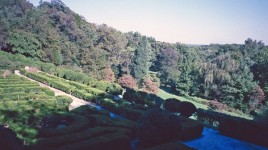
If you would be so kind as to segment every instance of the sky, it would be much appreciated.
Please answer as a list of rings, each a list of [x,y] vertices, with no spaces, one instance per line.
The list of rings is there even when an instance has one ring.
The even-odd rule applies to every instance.
[[[234,43],[241,44],[248,38],[251,38],[255,40],[262,40],[267,46],[268,42],[268,0],[62,0],[69,8],[80,15],[85,17],[88,22],[100,24],[106,24],[122,32],[137,31],[144,35],[154,37],[157,41],[161,41],[173,43],[179,42],[187,44],[209,44],[213,43],[226,44],[230,44]],[[37,6],[40,0],[28,0],[36,6]]]

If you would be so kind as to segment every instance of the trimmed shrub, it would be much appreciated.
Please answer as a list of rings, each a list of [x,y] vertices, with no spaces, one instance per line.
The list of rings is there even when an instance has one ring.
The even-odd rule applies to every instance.
[[[131,108],[145,111],[148,110],[148,107],[145,106],[141,104],[133,104],[132,103]]]
[[[27,73],[26,76],[30,78],[43,83],[47,85],[51,85],[52,79],[50,79],[50,78],[40,74],[36,73]]]
[[[103,91],[105,91],[108,92],[106,91],[108,86],[108,82],[103,81],[100,81],[96,82],[96,84],[92,87],[99,89]]]
[[[267,133],[268,128],[267,125],[258,123],[250,120],[234,118],[225,118],[219,122],[219,129],[222,134],[239,139],[251,142],[259,145],[268,146],[268,131]]]
[[[68,107],[72,102],[73,101],[71,97],[62,95],[58,96],[56,96],[56,100],[59,105],[67,106]]]
[[[24,68],[20,68],[19,70],[22,75],[25,75],[26,74],[26,70]]]
[[[163,104],[164,100],[164,99],[161,98],[154,94],[150,94],[142,91],[137,91],[132,89],[128,89],[127,87],[125,94],[124,93],[123,98],[131,102],[135,102],[137,104],[143,104],[143,105],[145,104],[149,106],[150,107],[155,108],[159,107],[158,108]]]
[[[74,86],[79,89],[83,89],[88,88],[88,86],[83,84],[71,81],[68,82],[68,83],[73,86]]]
[[[80,132],[73,133],[65,135],[54,137],[40,139],[37,145],[33,146],[36,150],[45,146],[48,147],[54,147],[58,148],[58,147],[66,145],[66,143],[70,144],[81,141],[94,138],[98,136],[99,136],[112,133],[115,132],[116,128],[98,127],[94,127],[96,128],[90,128],[86,130],[84,130]]]
[[[113,83],[108,84],[108,88],[107,86],[106,92],[111,94],[114,95],[121,95],[123,91],[122,87],[120,85]]]
[[[105,150],[109,149],[122,150],[131,150],[130,144],[131,142],[130,138],[128,136],[119,134],[117,133],[111,133],[113,134],[108,134],[101,136],[96,137],[91,139],[86,140],[71,144],[72,145],[66,145],[59,148],[61,150],[69,150],[73,149],[86,150],[90,149],[91,150]]]
[[[56,70],[56,66],[54,64],[50,63],[42,63],[41,66],[41,70],[48,73],[53,74],[54,74]]]
[[[100,103],[101,106],[106,109],[110,111],[115,113],[119,113],[120,114],[121,113],[119,108],[118,104],[112,100],[107,98],[103,99]]]
[[[203,129],[204,128],[203,124],[199,123],[198,121],[183,117],[181,117],[182,129],[182,135],[181,139],[184,140],[192,140],[192,139],[200,137],[202,135]]]
[[[85,90],[90,93],[91,93],[96,97],[105,97],[103,96],[107,95],[107,93],[98,89],[94,88],[87,87]]]
[[[181,124],[180,117],[177,116],[167,111],[159,109],[152,109],[143,114],[140,118],[137,123],[136,130],[137,128],[137,134],[138,144],[139,148],[143,148],[155,146],[161,144],[175,140],[179,138],[181,134],[182,130],[182,126]]]
[[[47,95],[51,96],[55,96],[55,95],[54,91],[50,90],[49,88],[43,87],[42,86],[42,91],[46,93]]]
[[[84,130],[88,125],[89,124],[88,119],[84,117],[77,114],[66,114],[62,116],[70,116],[73,120],[67,127],[63,128],[42,128],[38,129],[39,133],[39,137],[48,137],[59,136],[76,132]]]
[[[134,121],[137,121],[145,111],[137,109],[125,109],[123,115],[127,118]]]
[[[7,93],[20,92],[25,92],[25,89],[22,87],[6,87],[8,88],[4,88],[4,92]]]
[[[71,112],[80,114],[80,115],[84,116],[94,114],[98,114],[105,115],[109,117],[110,116],[109,111],[105,110],[99,110],[96,108],[92,106],[86,105],[82,106],[81,106],[72,110],[71,111]]]
[[[180,106],[181,101],[178,100],[174,98],[169,98],[171,99],[166,99],[164,103],[163,102],[163,107],[164,109],[174,113],[174,112],[178,112],[179,104]]]
[[[92,94],[85,92],[87,91],[79,90],[75,89],[72,94],[73,95],[79,98],[83,99],[87,101],[92,101],[94,97]]]
[[[60,81],[54,81],[52,82],[51,82],[50,86],[55,88],[58,89],[59,89],[69,94],[73,92],[74,91],[74,87],[70,86],[70,85]]]
[[[109,122],[109,123],[104,126],[108,126],[117,127],[128,129],[134,133],[136,125],[136,122],[130,120],[124,119],[125,120],[119,119],[113,119],[113,120]]]
[[[182,101],[184,102],[181,102],[178,108],[178,112],[182,115],[188,117],[189,117],[195,112],[196,112],[197,109],[194,104],[190,103],[192,102]]]

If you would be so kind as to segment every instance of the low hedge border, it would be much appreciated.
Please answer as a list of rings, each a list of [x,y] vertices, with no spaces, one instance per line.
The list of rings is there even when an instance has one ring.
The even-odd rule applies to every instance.
[[[70,116],[74,119],[73,120],[67,127],[59,129],[60,128],[44,128],[38,129],[39,133],[38,136],[41,137],[49,137],[65,135],[72,133],[81,131],[87,128],[87,127],[89,123],[87,118],[77,114],[73,114],[69,113],[70,114],[63,114],[63,116]]]

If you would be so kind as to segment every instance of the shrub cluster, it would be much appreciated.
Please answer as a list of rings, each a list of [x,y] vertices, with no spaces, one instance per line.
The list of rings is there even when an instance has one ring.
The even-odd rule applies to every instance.
[[[84,99],[88,101],[92,101],[95,98],[99,97],[103,97],[110,96],[104,91],[100,90],[96,88],[91,87],[87,85],[73,81],[65,80],[61,78],[43,73],[26,73],[25,75],[33,79],[48,85],[55,88],[59,89],[69,94],[71,94],[79,98]],[[110,84],[112,90],[117,88],[116,84]]]
[[[105,81],[99,81],[96,79],[91,77],[86,74],[81,72],[77,72],[70,70],[62,68],[56,68],[56,72],[55,75],[57,75],[59,77],[64,78],[68,80],[79,82],[79,83],[88,85],[89,86],[93,87],[102,91],[104,91],[110,94],[117,95],[121,94],[122,92],[122,87],[119,85],[114,83],[110,83]],[[43,70],[43,71],[47,72],[44,70]]]
[[[123,98],[131,102],[134,102],[138,104],[143,104],[143,105],[145,104],[149,106],[150,107],[159,107],[163,104],[164,100],[164,99],[161,98],[154,94],[150,94],[142,91],[138,91],[131,89],[127,88],[125,94],[124,93]]]

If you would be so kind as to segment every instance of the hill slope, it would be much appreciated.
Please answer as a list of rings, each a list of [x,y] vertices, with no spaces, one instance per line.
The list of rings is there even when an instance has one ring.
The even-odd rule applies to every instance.
[[[123,33],[113,28],[106,25],[97,25],[86,21],[85,19],[74,12],[59,0],[53,0],[50,2],[42,2],[37,8],[25,0],[2,0],[0,6],[0,46],[1,50],[14,54],[21,54],[36,60],[47,62],[62,66],[78,71],[82,71],[100,80],[105,80],[111,82],[115,82],[126,75],[130,75],[135,78],[134,82],[141,88],[157,81],[157,77],[149,75],[149,70],[157,72],[157,76],[160,80],[162,86],[169,87],[176,95],[188,95],[202,97],[212,99],[248,113],[259,109],[266,103],[265,96],[267,97],[268,89],[267,69],[268,55],[268,47],[260,41],[255,41],[251,39],[247,39],[243,45],[233,44],[229,44],[223,45],[215,44],[204,46],[189,46],[179,43],[173,44],[156,41],[154,38],[143,36],[136,32]]]

